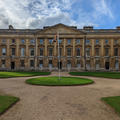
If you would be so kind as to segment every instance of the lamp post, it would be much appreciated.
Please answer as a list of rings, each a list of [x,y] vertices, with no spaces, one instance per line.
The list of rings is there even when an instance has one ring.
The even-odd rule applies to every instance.
[[[58,47],[58,74],[59,72],[58,76],[58,80],[61,80],[60,71],[60,51],[59,38],[59,31],[57,31],[57,35],[55,37],[54,41],[55,43],[57,39]]]
[[[60,71],[60,52],[59,39],[59,32],[57,32],[57,36],[58,48],[58,66],[59,78],[58,80],[61,80]]]

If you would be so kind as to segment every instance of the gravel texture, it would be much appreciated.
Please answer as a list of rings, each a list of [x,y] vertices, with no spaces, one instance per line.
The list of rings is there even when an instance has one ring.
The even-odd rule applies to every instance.
[[[94,80],[95,82],[94,84],[83,86],[57,87],[39,86],[29,85],[25,83],[25,80],[29,78],[36,78],[34,77],[22,77],[20,78],[16,78],[0,79],[0,94],[6,94],[18,97],[20,98],[20,101],[15,105],[7,111],[7,112],[0,116],[0,120],[120,120],[120,118],[111,107],[110,107],[100,100],[102,98],[100,97],[115,96],[120,96],[120,79],[110,79],[104,78],[86,77],[83,78],[89,78]],[[70,76],[67,72],[63,72],[65,73],[62,73],[63,76]],[[54,72],[49,76],[56,76],[58,72]]]

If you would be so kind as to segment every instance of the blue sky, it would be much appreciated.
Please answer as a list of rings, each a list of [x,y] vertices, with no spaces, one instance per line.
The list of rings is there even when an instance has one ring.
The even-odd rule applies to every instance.
[[[0,28],[8,28],[8,25],[11,24],[16,28],[41,28],[44,26],[53,25],[58,23],[62,23],[68,25],[73,25],[79,27],[77,28],[82,28],[83,26],[92,25],[96,28],[102,28],[100,29],[107,28],[105,29],[111,28],[115,28],[116,26],[120,26],[120,11],[119,13],[120,5],[120,0],[0,0]]]

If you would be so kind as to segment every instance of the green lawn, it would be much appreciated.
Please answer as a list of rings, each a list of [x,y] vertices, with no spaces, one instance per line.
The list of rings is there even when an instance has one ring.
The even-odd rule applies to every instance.
[[[4,113],[8,108],[9,108],[19,100],[19,98],[10,96],[0,96],[0,114]]]
[[[46,77],[34,78],[26,80],[26,83],[34,85],[38,85],[49,86],[67,86],[78,85],[82,85],[89,84],[93,83],[93,81],[89,79],[87,79],[76,77],[62,77],[61,80],[57,79],[59,78],[55,76],[53,77]]]
[[[17,77],[23,77],[34,76],[45,75],[49,75],[51,73],[49,72],[0,72],[0,78],[4,78]]]
[[[106,102],[108,104],[120,115],[120,96],[115,96],[111,97],[105,97],[101,99]]]
[[[71,72],[68,74],[72,75],[81,76],[89,76],[98,77],[111,78],[116,79],[120,79],[120,72]]]

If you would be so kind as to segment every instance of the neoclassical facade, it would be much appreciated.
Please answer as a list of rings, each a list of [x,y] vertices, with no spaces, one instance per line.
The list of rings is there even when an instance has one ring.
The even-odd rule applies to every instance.
[[[84,29],[79,29],[78,30],[76,26],[67,26],[63,24],[57,24],[53,26],[47,26],[42,29],[14,29],[10,24],[9,29],[0,29],[0,70],[26,70],[24,71],[35,70],[45,71],[50,70],[50,71],[54,70],[58,70],[58,68],[59,68],[64,71],[64,70],[71,71],[69,70],[76,71],[81,71],[88,70],[97,71],[95,70],[104,71],[119,71],[120,69],[120,26],[115,29],[95,29],[91,26],[86,26],[82,28]],[[54,41],[55,37],[58,32],[59,34],[59,45],[60,57],[58,57],[58,40]],[[60,62],[59,63],[58,58],[60,58]]]

